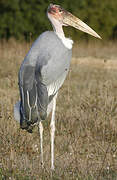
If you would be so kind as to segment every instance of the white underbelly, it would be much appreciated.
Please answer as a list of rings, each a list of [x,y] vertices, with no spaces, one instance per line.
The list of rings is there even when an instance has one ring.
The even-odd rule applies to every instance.
[[[54,82],[48,86],[47,85],[48,96],[55,95],[58,91],[64,82],[65,79],[67,75],[67,72],[66,72],[61,76],[59,77],[61,78],[59,78]],[[49,104],[47,108],[47,117],[49,115],[52,110],[53,104],[53,99]]]
[[[48,96],[50,96],[56,94],[64,82],[65,79],[67,75],[67,72],[64,72],[63,75],[62,75],[55,81],[51,84],[47,86]]]

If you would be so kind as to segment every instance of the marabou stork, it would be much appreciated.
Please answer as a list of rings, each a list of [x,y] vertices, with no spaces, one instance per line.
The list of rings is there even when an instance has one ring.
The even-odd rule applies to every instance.
[[[87,25],[78,18],[73,15],[69,12],[65,10],[59,5],[50,4],[47,10],[47,15],[53,27],[53,31],[47,31],[41,34],[33,44],[27,55],[26,55],[22,64],[19,71],[19,85],[20,95],[21,101],[17,102],[14,108],[14,115],[16,120],[20,121],[20,127],[27,130],[27,131],[31,132],[34,124],[39,124],[40,137],[41,157],[41,161],[43,165],[43,128],[42,121],[46,119],[46,118],[52,110],[51,124],[50,122],[51,140],[51,169],[54,169],[54,148],[55,126],[55,118],[56,100],[58,92],[64,81],[67,75],[69,70],[72,53],[72,49],[73,41],[70,39],[65,37],[62,26],[71,26],[84,32],[101,39],[99,35]]]

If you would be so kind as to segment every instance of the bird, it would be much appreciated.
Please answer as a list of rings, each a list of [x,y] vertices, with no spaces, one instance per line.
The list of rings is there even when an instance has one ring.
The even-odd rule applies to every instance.
[[[69,38],[65,37],[64,31],[63,30],[63,26],[71,26],[79,30],[89,34],[97,38],[101,39],[101,37],[91,28],[77,17],[73,15],[59,5],[53,4],[51,3],[47,9],[47,16],[51,23],[54,31],[46,31],[41,34],[34,42],[31,47],[29,51],[26,55],[20,67],[18,76],[18,80],[20,96],[20,100],[15,104],[14,109],[14,116],[16,120],[20,122],[20,127],[28,131],[28,132],[32,132],[34,126],[38,124],[40,136],[40,154],[42,167],[44,166],[43,155],[43,121],[47,118],[50,113],[52,113],[51,118],[50,124],[51,144],[51,169],[53,170],[55,169],[54,162],[54,150],[55,128],[55,119],[56,101],[59,90],[63,84],[69,71],[72,54],[73,40]]]

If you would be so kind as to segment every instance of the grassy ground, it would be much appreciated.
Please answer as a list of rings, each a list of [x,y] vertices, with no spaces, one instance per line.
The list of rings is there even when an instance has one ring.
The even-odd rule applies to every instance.
[[[57,101],[56,120],[55,156],[55,164],[56,168],[54,172],[51,172],[50,167],[50,130],[49,125],[50,121],[50,117],[44,123],[44,158],[45,164],[44,169],[41,168],[40,161],[40,145],[38,131],[36,127],[33,134],[29,134],[28,132],[21,130],[18,123],[14,121],[13,112],[13,106],[19,97],[17,81],[17,75],[20,64],[29,48],[30,44],[23,43],[19,44],[12,40],[8,43],[4,42],[0,44],[0,180],[5,180],[9,179],[14,180],[64,180],[117,180],[117,69],[117,46],[111,43],[107,44],[89,44],[90,45],[82,44],[78,49],[77,44],[73,51],[73,58],[70,72],[64,84],[59,93]]]

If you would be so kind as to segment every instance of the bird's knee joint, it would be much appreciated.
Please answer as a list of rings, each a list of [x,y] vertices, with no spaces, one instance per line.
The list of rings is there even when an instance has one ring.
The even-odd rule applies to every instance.
[[[39,128],[40,132],[44,133],[43,132],[43,126],[41,122],[40,121]]]
[[[50,127],[51,131],[53,131],[54,133],[55,129],[55,124],[51,124]]]

